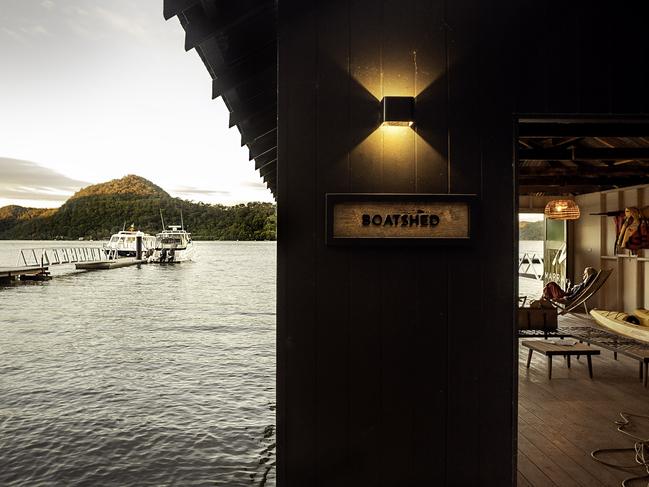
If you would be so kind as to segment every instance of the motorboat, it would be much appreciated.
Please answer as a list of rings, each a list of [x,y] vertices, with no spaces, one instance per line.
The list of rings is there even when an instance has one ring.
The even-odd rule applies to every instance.
[[[191,235],[180,225],[170,225],[168,228],[157,234],[155,240],[155,247],[152,255],[149,259],[150,262],[167,263],[175,263],[188,261],[192,260],[195,250]]]
[[[110,240],[103,245],[103,249],[106,254],[111,256],[126,257],[136,257],[136,252],[137,238],[142,237],[142,254],[145,256],[152,254],[155,248],[156,242],[156,237],[135,229],[133,225],[127,230],[123,230],[111,236]]]
[[[610,331],[630,338],[649,343],[649,310],[643,309],[636,309],[633,314],[628,314],[624,312],[594,309],[590,311],[591,315],[598,324]]]

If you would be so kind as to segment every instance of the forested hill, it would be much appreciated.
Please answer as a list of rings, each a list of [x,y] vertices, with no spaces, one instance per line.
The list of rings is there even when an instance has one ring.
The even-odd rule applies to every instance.
[[[130,175],[123,178],[84,188],[71,197],[59,209],[44,209],[26,208],[14,205],[0,208],[0,239],[77,239],[81,237],[96,240],[106,238],[127,226],[134,224],[137,229],[153,234],[161,230],[160,209],[166,224],[180,224],[180,211],[182,210],[185,228],[197,239],[214,240],[275,240],[275,205],[270,203],[252,203],[229,206],[196,203],[172,197],[161,188],[139,176]]]
[[[520,221],[519,224],[519,240],[544,240],[545,236],[545,229],[544,222],[542,221],[531,222],[527,221]]]

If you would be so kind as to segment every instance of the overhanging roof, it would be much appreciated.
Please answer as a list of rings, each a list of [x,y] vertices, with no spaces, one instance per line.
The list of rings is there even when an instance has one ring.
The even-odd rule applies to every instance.
[[[248,147],[250,160],[254,159],[256,168],[272,193],[276,194],[277,167],[277,95],[276,0],[164,0],[164,15],[166,19],[177,15],[186,33],[185,49],[196,49],[212,78],[213,99],[221,95],[230,112],[230,126],[236,126],[241,134],[241,144]],[[519,193],[532,195],[553,194],[581,194],[649,183],[649,119],[642,116],[603,116],[577,115],[571,118],[530,115],[519,119],[518,149],[519,161]]]
[[[272,193],[276,195],[277,127],[277,84],[276,11],[275,0],[164,0],[164,16],[166,20],[177,15],[185,32],[185,50],[195,48],[212,78],[212,98],[222,97],[230,113],[230,127],[236,126],[241,134],[241,145],[248,147],[250,160],[255,160],[255,167]]]

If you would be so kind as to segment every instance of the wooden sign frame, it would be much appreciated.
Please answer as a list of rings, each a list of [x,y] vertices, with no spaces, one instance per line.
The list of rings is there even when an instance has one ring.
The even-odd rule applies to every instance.
[[[470,194],[452,194],[370,193],[327,193],[326,198],[326,244],[330,246],[428,246],[451,245],[467,245],[472,241],[475,231],[477,196]],[[466,237],[408,237],[334,237],[335,216],[334,212],[335,206],[344,203],[409,204],[428,204],[432,203],[451,206],[455,203],[463,203],[468,206],[468,219],[466,233]]]

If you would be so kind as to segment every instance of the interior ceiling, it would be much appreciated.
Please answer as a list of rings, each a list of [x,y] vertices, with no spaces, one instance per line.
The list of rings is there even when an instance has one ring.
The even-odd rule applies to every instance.
[[[520,120],[518,137],[519,195],[575,195],[645,184],[649,184],[649,121],[640,118],[626,119],[585,119],[538,119]]]
[[[254,160],[255,167],[272,193],[276,195],[277,127],[277,99],[276,9],[275,0],[238,0],[234,2],[221,0],[164,0],[164,16],[167,20],[177,15],[185,32],[185,50],[196,49],[212,78],[212,98],[222,97],[230,113],[230,127],[236,126],[241,135],[241,144],[249,149],[249,160]]]

